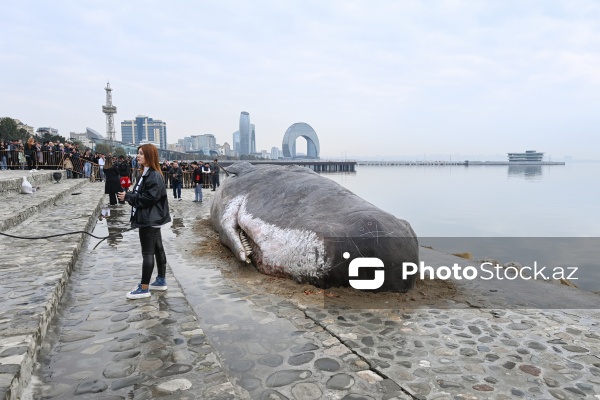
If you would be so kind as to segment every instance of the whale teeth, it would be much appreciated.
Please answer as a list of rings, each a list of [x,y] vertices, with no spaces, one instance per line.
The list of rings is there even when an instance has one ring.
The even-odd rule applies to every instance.
[[[251,261],[250,257],[253,253],[252,248],[244,231],[240,229],[239,236],[240,240],[244,249],[246,256],[246,263],[251,263]]]

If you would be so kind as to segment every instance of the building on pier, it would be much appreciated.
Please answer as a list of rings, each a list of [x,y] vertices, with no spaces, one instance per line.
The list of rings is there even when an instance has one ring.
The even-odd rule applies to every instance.
[[[539,162],[543,161],[543,157],[544,153],[533,150],[528,150],[524,153],[508,153],[509,162]]]

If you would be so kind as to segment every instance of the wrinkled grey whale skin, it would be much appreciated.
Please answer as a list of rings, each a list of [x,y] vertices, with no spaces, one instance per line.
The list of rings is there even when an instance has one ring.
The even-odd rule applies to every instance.
[[[381,259],[385,266],[385,282],[377,291],[406,292],[414,286],[416,274],[402,280],[401,267],[403,262],[419,263],[418,240],[409,223],[381,210],[330,179],[321,176],[307,168],[296,166],[256,165],[241,161],[226,168],[230,175],[215,193],[211,208],[211,221],[214,228],[219,234],[220,241],[231,250],[239,260],[253,263],[259,271],[269,275],[291,278],[301,283],[310,283],[320,287],[349,286],[348,265],[351,260],[358,257],[375,257]],[[359,268],[359,278],[373,279],[374,272],[364,268]],[[240,229],[244,232],[247,239],[246,248],[240,237]]]

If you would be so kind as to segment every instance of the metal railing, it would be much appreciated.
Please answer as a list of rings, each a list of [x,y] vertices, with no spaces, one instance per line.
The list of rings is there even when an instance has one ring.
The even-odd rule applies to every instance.
[[[193,175],[193,171],[183,171],[182,182],[182,188],[194,188]],[[201,183],[203,188],[212,188],[212,180],[210,174],[202,174],[203,179]],[[163,179],[167,187],[171,187],[171,181],[167,173],[163,172]]]
[[[0,150],[0,170],[27,170],[31,169],[42,170],[61,170],[65,169],[65,161],[68,156],[60,151],[37,151],[29,156],[26,155],[24,150]],[[68,178],[88,178],[91,180],[100,179],[99,167],[97,163],[77,157],[70,157],[73,168],[68,170],[67,175]]]

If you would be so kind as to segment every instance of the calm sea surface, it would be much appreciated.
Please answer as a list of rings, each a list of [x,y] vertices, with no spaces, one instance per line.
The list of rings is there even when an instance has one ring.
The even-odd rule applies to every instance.
[[[442,238],[462,237],[471,238],[504,238],[500,242],[509,243],[511,239],[544,237],[563,238],[600,238],[600,191],[598,185],[600,177],[600,163],[571,163],[563,166],[358,166],[355,173],[323,174],[380,208],[409,222],[419,237]],[[588,281],[600,282],[600,256],[584,272]],[[582,239],[574,241],[583,246],[583,250],[592,250],[588,241]],[[592,290],[600,290],[600,284],[577,285]],[[451,250],[478,252],[470,248]],[[575,251],[562,251],[572,255]]]

